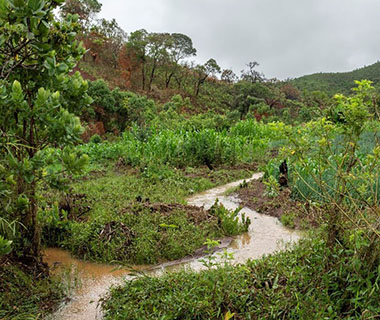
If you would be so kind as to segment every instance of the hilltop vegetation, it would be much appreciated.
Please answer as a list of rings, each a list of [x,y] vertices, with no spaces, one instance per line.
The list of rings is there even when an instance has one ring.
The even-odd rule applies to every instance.
[[[373,63],[374,64],[360,68],[350,72],[332,73],[318,73],[310,75],[306,75],[292,80],[289,82],[301,91],[321,91],[326,93],[330,96],[339,93],[346,94],[350,94],[351,90],[354,86],[354,80],[361,80],[365,79],[373,82],[375,87],[379,87],[380,83],[380,62]]]

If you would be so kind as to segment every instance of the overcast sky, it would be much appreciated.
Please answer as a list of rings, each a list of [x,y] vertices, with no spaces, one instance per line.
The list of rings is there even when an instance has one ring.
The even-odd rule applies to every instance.
[[[100,0],[103,5],[100,17],[109,19],[114,18],[127,33],[143,28],[150,32],[170,32],[183,33],[191,37],[198,52],[196,61],[202,63],[213,57],[222,68],[232,68],[238,75],[248,61],[258,61],[260,65],[259,69],[269,78],[276,77],[281,79],[319,72],[334,72],[347,71],[373,63],[380,59],[380,0]]]

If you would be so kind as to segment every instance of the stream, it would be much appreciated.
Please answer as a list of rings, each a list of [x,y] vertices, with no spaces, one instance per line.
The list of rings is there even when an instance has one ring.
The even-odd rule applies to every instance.
[[[82,261],[74,258],[65,250],[53,248],[45,249],[45,261],[54,269],[59,270],[61,266],[68,267],[72,266],[80,280],[81,284],[74,292],[69,302],[62,305],[60,309],[47,319],[68,320],[68,319],[87,320],[102,319],[101,311],[98,307],[98,300],[106,294],[111,286],[123,283],[124,279],[133,278],[128,276],[129,270],[118,268],[113,265],[100,264]],[[285,228],[276,218],[258,213],[245,207],[240,211],[252,220],[248,232],[236,237],[222,239],[219,249],[225,249],[233,254],[233,263],[242,263],[250,259],[255,259],[282,249],[287,243],[297,241],[301,236],[300,232]],[[249,179],[241,180],[217,187],[196,195],[192,196],[187,199],[188,204],[209,209],[217,199],[229,210],[234,210],[239,207],[239,200],[233,196],[224,196],[227,190],[239,186],[244,180],[248,182],[262,177],[262,173],[256,173]],[[183,268],[190,268],[194,270],[201,270],[205,268],[198,255],[153,266],[135,266],[134,269],[158,276],[166,271],[173,271]]]

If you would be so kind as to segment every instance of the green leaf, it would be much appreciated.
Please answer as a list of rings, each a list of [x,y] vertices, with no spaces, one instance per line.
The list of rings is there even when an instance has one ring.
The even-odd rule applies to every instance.
[[[12,88],[12,97],[13,101],[17,102],[21,102],[19,101],[23,100],[23,93],[21,85],[19,81],[15,80],[13,83]]]
[[[13,241],[9,241],[4,238],[0,234],[0,256],[8,254],[12,251],[12,246],[11,248],[12,242]]]
[[[69,68],[67,65],[68,64],[62,63],[61,62],[58,66],[58,71],[61,73],[67,72]]]
[[[45,1],[41,0],[29,0],[28,5],[28,7],[32,10],[34,14],[42,10],[45,4]]]
[[[25,6],[25,1],[23,0],[9,0],[9,2],[10,6],[16,9],[19,9]]]
[[[0,35],[0,47],[5,43],[6,39],[4,35]]]
[[[50,28],[49,24],[44,20],[41,21],[44,26],[48,29]]]
[[[0,18],[4,19],[6,18],[9,11],[9,4],[8,0],[0,0]]]

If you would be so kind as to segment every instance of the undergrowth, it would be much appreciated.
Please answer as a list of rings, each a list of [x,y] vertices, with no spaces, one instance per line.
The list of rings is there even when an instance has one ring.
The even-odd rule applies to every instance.
[[[0,319],[9,320],[13,320],[40,319],[55,309],[57,305],[67,293],[67,289],[61,280],[53,277],[37,276],[23,265],[18,263],[4,261],[0,263]]]
[[[102,262],[143,264],[176,259],[192,253],[201,246],[208,237],[214,239],[229,235],[241,234],[249,221],[244,220],[242,225],[235,214],[231,214],[220,206],[216,206],[207,214],[198,208],[186,206],[186,196],[234,180],[250,176],[252,172],[246,169],[229,171],[225,169],[211,172],[204,169],[190,168],[183,171],[163,166],[150,166],[139,172],[128,168],[123,171],[109,170],[100,175],[84,179],[78,179],[72,184],[69,192],[60,196],[56,194],[49,194],[46,209],[40,212],[40,218],[43,223],[43,242],[49,246],[57,246],[65,248],[80,258]],[[201,220],[194,219],[193,214],[198,215]]]
[[[251,261],[244,265],[234,266],[230,265],[199,272],[181,271],[177,273],[168,273],[158,278],[148,276],[125,282],[124,286],[114,288],[102,304],[106,319],[224,319],[229,316],[234,319],[373,319],[380,314],[380,271],[377,264],[368,265],[360,260],[356,254],[355,243],[347,249],[337,244],[333,249],[327,249],[324,236],[318,234],[309,239],[303,240],[292,249],[265,257],[261,260]]]

